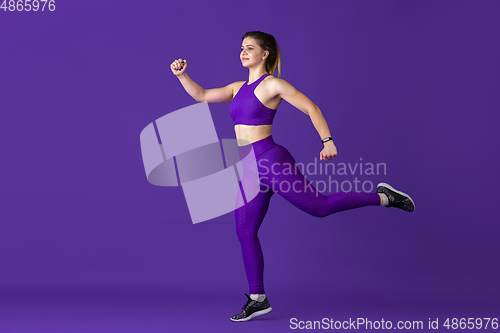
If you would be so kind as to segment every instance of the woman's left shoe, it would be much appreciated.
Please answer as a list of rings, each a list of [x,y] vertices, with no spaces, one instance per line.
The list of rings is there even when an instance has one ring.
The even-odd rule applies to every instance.
[[[272,312],[272,307],[271,307],[267,297],[266,297],[264,301],[260,302],[251,299],[249,295],[245,294],[248,299],[247,303],[243,306],[241,314],[237,314],[230,317],[231,321],[240,322],[244,321],[248,321],[254,318]]]
[[[388,197],[389,203],[387,207],[394,207],[402,209],[406,211],[411,212],[415,209],[415,205],[413,201],[410,196],[402,192],[395,189],[387,183],[379,183],[377,186],[377,193],[384,193]]]

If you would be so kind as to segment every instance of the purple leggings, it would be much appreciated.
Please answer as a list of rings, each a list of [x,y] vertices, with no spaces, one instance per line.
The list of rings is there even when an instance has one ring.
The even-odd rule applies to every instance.
[[[260,182],[260,190],[255,198],[235,210],[236,231],[241,245],[244,264],[251,294],[264,294],[263,272],[264,262],[261,246],[257,234],[268,208],[271,196],[276,192],[298,208],[311,215],[318,217],[324,217],[337,212],[365,206],[380,206],[380,196],[376,193],[341,192],[331,194],[326,196],[320,193],[303,175],[295,165],[295,160],[287,149],[280,145],[275,143],[271,135],[252,144],[256,159]],[[240,157],[243,158],[250,151],[249,146],[239,146]],[[243,165],[243,183],[245,176],[245,171],[247,167]],[[295,169],[290,173],[290,165]]]

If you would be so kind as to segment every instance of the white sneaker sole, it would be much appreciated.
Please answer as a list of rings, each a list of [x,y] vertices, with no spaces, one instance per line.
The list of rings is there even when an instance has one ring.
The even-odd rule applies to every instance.
[[[380,186],[386,187],[391,190],[410,199],[410,200],[412,203],[415,211],[415,204],[412,199],[409,195],[403,192],[397,190],[393,188],[393,187],[386,183],[380,183],[378,184],[377,185],[377,189]]]
[[[237,322],[241,322],[248,321],[256,317],[264,315],[271,312],[272,311],[272,307],[269,307],[269,308],[252,313],[251,315],[246,318],[235,320],[230,317],[231,321]]]

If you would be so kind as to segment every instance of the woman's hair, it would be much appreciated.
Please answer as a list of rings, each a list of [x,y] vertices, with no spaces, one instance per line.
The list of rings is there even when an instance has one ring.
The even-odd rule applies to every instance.
[[[277,67],[278,70],[278,77],[280,77],[281,69],[281,56],[279,48],[277,43],[273,35],[269,34],[259,31],[250,31],[243,34],[242,40],[248,37],[250,37],[256,40],[261,48],[265,51],[269,51],[269,55],[266,59],[266,70],[269,74],[273,75]]]

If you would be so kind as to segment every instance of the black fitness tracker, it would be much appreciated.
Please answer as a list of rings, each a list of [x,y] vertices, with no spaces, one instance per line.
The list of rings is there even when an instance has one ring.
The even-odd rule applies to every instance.
[[[327,141],[333,140],[332,137],[328,137],[323,139],[322,138],[322,143],[329,142]]]

